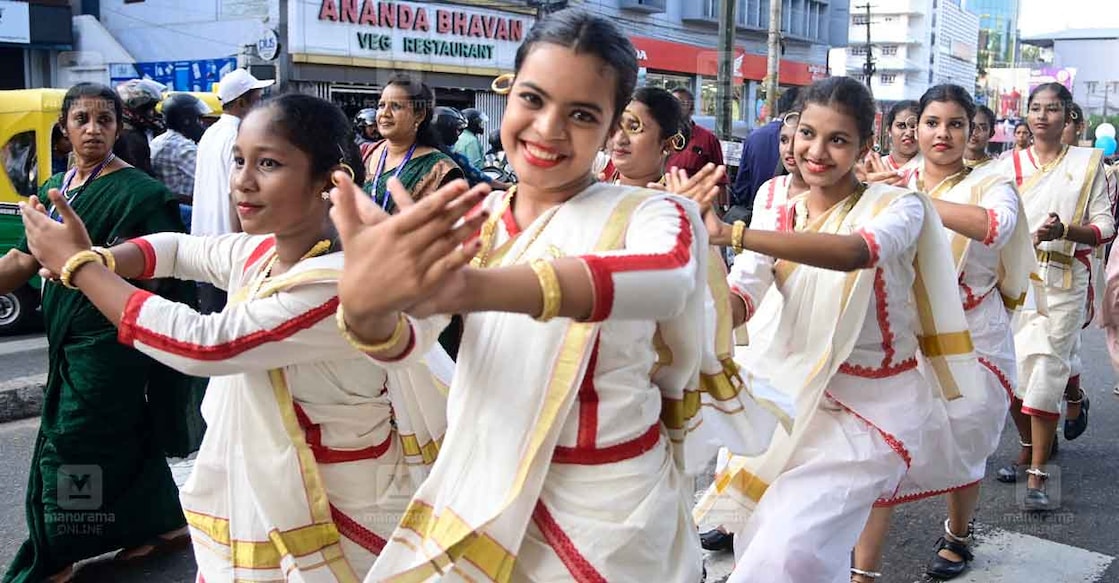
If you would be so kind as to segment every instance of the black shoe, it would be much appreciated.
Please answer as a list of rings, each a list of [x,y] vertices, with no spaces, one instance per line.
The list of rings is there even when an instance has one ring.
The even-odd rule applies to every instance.
[[[1090,401],[1085,395],[1082,399],[1080,415],[1076,419],[1070,420],[1066,418],[1064,422],[1064,434],[1066,439],[1071,441],[1083,434],[1087,427],[1088,423],[1088,413],[1090,405]]]
[[[1051,510],[1051,502],[1049,497],[1044,490],[1035,488],[1028,488],[1025,496],[1023,500],[1023,508],[1027,511],[1035,512],[1042,511],[1047,511]]]
[[[733,534],[721,531],[722,530],[714,529],[700,534],[701,545],[703,549],[711,551],[729,551],[733,550]]]
[[[996,480],[1003,483],[1016,483],[1023,474],[1027,464],[1010,464],[998,469],[996,473]]]
[[[927,567],[926,574],[939,580],[949,580],[959,576],[966,571],[969,563],[975,558],[969,549],[968,545],[948,540],[942,536],[937,542],[934,557]],[[961,561],[952,561],[943,557],[938,553],[942,550],[948,550],[962,557]]]

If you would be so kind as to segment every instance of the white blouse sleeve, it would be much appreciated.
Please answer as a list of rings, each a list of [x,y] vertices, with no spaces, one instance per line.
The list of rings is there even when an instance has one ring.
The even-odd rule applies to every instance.
[[[141,279],[160,278],[170,278],[207,283],[227,291],[232,274],[239,266],[251,264],[253,254],[262,254],[271,249],[271,238],[266,236],[252,236],[239,233],[205,237],[176,233],[159,233],[130,240],[139,247],[145,258],[145,268]]]
[[[626,232],[624,249],[612,252],[596,253],[581,256],[591,273],[595,299],[590,322],[609,319],[660,320],[672,318],[684,310],[690,294],[697,284],[698,254],[706,245],[706,235],[694,233],[692,219],[681,200],[658,196],[643,202],[634,212]]]
[[[888,262],[902,255],[916,244],[923,224],[925,208],[922,202],[914,192],[897,198],[856,232],[864,238],[870,251],[870,256],[866,268],[873,268],[884,262]]]
[[[986,237],[980,242],[984,245],[996,249],[1000,249],[1005,246],[1016,228],[1019,214],[1019,196],[1010,182],[1001,182],[992,186],[983,196],[980,204],[987,210],[988,220],[988,227]]]

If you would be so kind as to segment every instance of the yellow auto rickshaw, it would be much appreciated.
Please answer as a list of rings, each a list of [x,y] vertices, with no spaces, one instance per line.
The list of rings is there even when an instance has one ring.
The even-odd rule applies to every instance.
[[[24,235],[18,202],[36,193],[52,174],[52,132],[59,118],[65,90],[56,89],[30,89],[22,90],[0,91],[0,161],[4,170],[0,175],[0,254],[5,253],[16,245]],[[38,318],[35,312],[39,303],[39,281],[36,277],[31,283],[8,294],[0,295],[0,334],[8,334],[23,330]]]

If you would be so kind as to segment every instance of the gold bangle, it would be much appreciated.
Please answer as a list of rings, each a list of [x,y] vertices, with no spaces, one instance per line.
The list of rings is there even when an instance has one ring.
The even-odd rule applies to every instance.
[[[735,221],[732,227],[731,242],[731,246],[735,254],[739,254],[743,252],[743,239],[746,228],[746,223],[743,221]]]
[[[77,270],[88,263],[96,262],[104,265],[105,260],[103,256],[92,250],[87,249],[76,253],[67,260],[62,267],[59,274],[60,282],[67,288],[76,290],[78,288],[71,283],[71,280]]]
[[[110,249],[103,247],[93,247],[90,249],[102,257],[102,262],[109,271],[116,273],[117,264],[114,255]]]
[[[551,262],[541,259],[537,259],[530,262],[530,266],[538,278],[543,298],[543,307],[540,314],[535,319],[541,322],[546,322],[559,315],[562,299],[562,293],[555,269]]]
[[[365,353],[380,353],[385,352],[399,344],[410,328],[407,318],[402,312],[398,313],[398,320],[392,335],[385,341],[374,344],[366,344],[353,335],[345,319],[343,308],[340,304],[336,311],[336,320],[339,331],[345,340],[358,351]]]

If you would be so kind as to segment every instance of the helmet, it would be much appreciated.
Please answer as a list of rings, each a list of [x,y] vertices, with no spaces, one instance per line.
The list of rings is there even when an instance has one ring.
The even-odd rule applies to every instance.
[[[163,127],[162,121],[155,110],[157,104],[161,102],[165,86],[149,79],[133,79],[117,86],[116,91],[123,103],[124,109],[124,120],[126,127],[131,126],[135,129],[143,131],[151,130],[156,133],[162,131]]]
[[[462,115],[467,123],[467,127],[473,132],[479,134],[484,132],[484,126],[489,120],[488,116],[480,110],[475,108],[467,108],[462,111]]]
[[[460,112],[453,108],[440,106],[433,109],[431,125],[441,143],[447,146],[452,146],[457,140],[462,131],[466,128],[467,124],[466,120]]]
[[[203,130],[200,117],[212,112],[211,108],[199,99],[187,93],[175,93],[166,98],[161,105],[164,118],[167,127],[180,133],[196,142],[200,140]]]
[[[149,108],[153,110],[162,99],[162,94],[167,88],[160,83],[147,79],[133,79],[117,86],[116,90],[118,95],[121,99],[125,108],[138,112]]]
[[[357,112],[353,122],[356,127],[363,128],[369,126],[376,126],[376,109],[372,108],[366,108]]]

